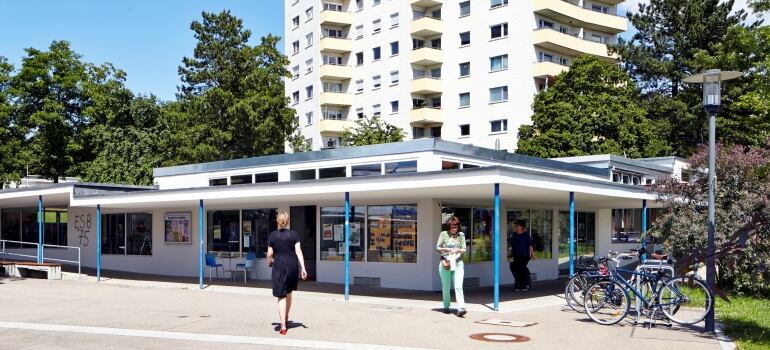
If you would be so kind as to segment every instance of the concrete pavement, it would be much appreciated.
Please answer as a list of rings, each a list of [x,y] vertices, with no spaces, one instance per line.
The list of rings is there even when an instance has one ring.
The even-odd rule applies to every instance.
[[[174,349],[178,348],[289,349],[317,348],[336,349],[507,349],[514,347],[533,349],[574,348],[595,348],[599,346],[670,347],[693,349],[719,349],[718,341],[699,332],[701,328],[659,327],[649,329],[623,322],[615,326],[601,326],[562,306],[564,302],[558,296],[546,295],[503,301],[500,312],[492,311],[481,303],[469,303],[469,314],[464,318],[440,313],[440,294],[433,292],[404,292],[415,296],[390,298],[386,295],[352,295],[350,301],[344,301],[341,294],[324,292],[318,284],[304,283],[296,294],[290,318],[293,322],[287,336],[277,334],[277,309],[268,287],[245,288],[234,285],[217,285],[200,290],[188,281],[147,281],[113,278],[97,284],[92,280],[0,280],[0,349]],[[529,341],[518,343],[497,343],[474,340],[469,336],[478,333],[511,333],[529,337]],[[535,324],[527,327],[514,327],[478,323],[489,318]]]

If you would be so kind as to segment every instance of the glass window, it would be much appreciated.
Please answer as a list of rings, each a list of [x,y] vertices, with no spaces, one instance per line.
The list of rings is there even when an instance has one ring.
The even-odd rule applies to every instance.
[[[312,46],[313,42],[313,33],[309,33],[307,34],[306,35],[306,45],[307,47]]]
[[[278,173],[276,172],[270,172],[272,173],[267,173],[255,174],[254,177],[254,182],[256,183],[277,182],[278,182]]]
[[[292,21],[293,27],[296,28],[300,25],[300,18],[301,17],[297,16],[292,19]]]
[[[128,230],[126,238],[126,255],[152,255],[152,214],[146,213],[133,213],[126,216]]]
[[[299,41],[295,41],[292,43],[293,53],[293,54],[297,54],[299,51],[300,46],[299,45]]]
[[[391,28],[396,27],[399,25],[399,15],[398,13],[394,13],[390,15],[391,24]]]
[[[460,73],[460,77],[470,76],[470,62],[466,62],[464,63],[460,63],[459,65]]]
[[[362,65],[364,60],[363,53],[364,52],[357,52],[356,55],[356,64],[360,66],[361,65]]]
[[[489,90],[490,94],[490,103],[507,101],[508,99],[508,87],[506,86],[501,87],[490,88]]]
[[[382,171],[382,164],[378,163],[374,164],[355,165],[351,166],[351,174],[353,177],[362,176],[377,175],[381,175]]]
[[[468,92],[464,92],[466,93],[460,93],[459,96],[459,107],[468,107],[470,104],[470,93]]]
[[[595,213],[589,212],[575,212],[576,256],[585,255],[593,256],[595,251]],[[559,211],[559,258],[569,258],[569,212],[565,211]],[[559,265],[560,274],[568,273],[568,260]]]
[[[48,244],[66,246],[67,244],[67,228],[68,214],[66,209],[46,209],[44,216],[44,244]]]
[[[470,1],[464,1],[459,3],[460,9],[460,17],[470,15],[471,11],[470,6]]]
[[[465,125],[460,125],[460,136],[469,136],[470,134],[470,125],[468,124],[463,124]]]
[[[381,106],[380,104],[376,104],[372,106],[372,116],[375,117],[380,117],[381,113]]]
[[[414,139],[422,138],[425,137],[425,132],[424,128],[420,127],[413,127],[412,130],[412,134]]]
[[[399,43],[397,40],[396,42],[392,42],[390,43],[391,55],[398,55],[399,53]]]
[[[357,11],[359,11],[363,10],[364,4],[363,5],[363,0],[356,0],[356,3]]]
[[[313,86],[311,85],[306,87],[306,97],[307,99],[311,99],[313,96]]]
[[[491,261],[492,253],[492,236],[491,236],[494,213],[492,209],[483,208],[461,207],[442,207],[442,226],[451,215],[457,216],[461,223],[461,231],[465,234],[466,242],[466,252],[463,257],[464,262],[469,263]],[[443,230],[447,229],[444,226]]]
[[[227,178],[217,178],[213,179],[209,179],[209,186],[226,186],[227,184]]]
[[[357,40],[358,39],[363,37],[363,25],[360,25],[355,28],[356,36]]]
[[[381,30],[381,20],[379,19],[377,19],[372,22],[373,28],[373,33],[379,33]]]
[[[102,231],[101,236],[101,252],[103,255],[110,254],[115,254],[124,255],[126,250],[125,241],[125,214],[103,214],[101,218]]]
[[[257,258],[265,258],[267,250],[267,241],[269,234],[277,229],[276,216],[277,218],[277,209],[269,208],[271,209],[246,209],[242,210],[242,250],[244,254],[251,253],[256,253]]]
[[[512,253],[512,240],[511,236],[514,231],[514,222],[517,220],[523,220],[526,226],[525,227],[531,238],[533,248],[538,259],[552,259],[551,243],[552,231],[552,217],[553,213],[551,210],[535,209],[514,209],[507,212],[507,235],[508,239],[507,250],[508,258]],[[466,164],[463,168],[469,168],[470,166]]]
[[[463,163],[463,167],[461,168],[465,169],[478,168],[481,166],[473,164]]]
[[[502,119],[504,120],[499,120],[491,121],[490,124],[491,130],[489,131],[493,133],[498,132],[506,132],[507,130],[507,119]]]
[[[243,175],[231,176],[230,181],[231,185],[242,184],[248,184],[252,183],[252,175],[248,174],[250,175]]]
[[[240,215],[239,210],[223,210],[219,211],[207,211],[207,230],[208,234],[207,239],[207,251],[216,253],[217,255],[225,257],[236,257],[240,255],[240,249],[241,243],[239,219]]]
[[[363,84],[363,80],[356,80],[355,85],[356,83],[356,91],[359,92],[363,92],[364,89]]]
[[[449,170],[456,169],[460,169],[461,165],[460,163],[449,161],[443,160],[442,163],[442,170]]]
[[[396,85],[398,84],[400,79],[399,76],[399,72],[397,71],[393,71],[391,72],[390,73],[391,85]]]
[[[300,170],[290,171],[290,181],[309,180],[317,179],[316,178],[315,169],[308,169],[304,170]]]
[[[21,210],[17,208],[5,208],[0,210],[0,239],[16,241],[21,241],[20,231],[21,215]],[[5,247],[11,247],[11,244],[7,243]],[[13,247],[17,247],[14,244]]]
[[[637,243],[641,242],[642,230],[642,208],[633,208],[631,209],[612,209],[612,225],[611,230],[613,243]],[[651,225],[658,216],[659,209],[655,208],[648,208],[647,229],[649,230]]]
[[[344,260],[345,244],[344,234],[345,214],[345,207],[321,207],[321,228],[320,251],[320,260],[325,260],[340,261]],[[364,261],[364,245],[365,207],[350,206],[350,243],[351,261]]]
[[[391,109],[391,113],[398,113],[399,111],[399,102],[397,101],[391,101],[390,103]]]
[[[461,46],[470,44],[470,32],[464,32],[459,34],[460,38],[460,44]]]
[[[313,112],[307,112],[306,115],[306,123],[307,125],[311,125],[313,122]]]
[[[494,25],[490,27],[491,35],[491,39],[494,39],[508,36],[508,25],[507,23],[504,23],[500,24]]]
[[[306,9],[306,15],[307,19],[305,20],[311,20],[313,17],[313,7],[309,7],[311,8]]]
[[[381,56],[381,50],[379,46],[374,48],[373,49],[373,60],[375,61],[380,60]]]
[[[344,167],[323,168],[319,168],[319,177],[320,179],[329,178],[346,177],[346,167],[342,166]]]
[[[508,56],[506,53],[505,55],[501,55],[492,57],[490,57],[490,70],[493,71],[503,70],[508,68]]]
[[[417,172],[417,161],[403,161],[401,162],[395,162],[385,163],[385,174],[409,173]]]
[[[495,8],[503,6],[508,4],[508,0],[491,0],[490,5],[491,8]]]
[[[377,75],[372,77],[373,83],[373,88],[376,89],[380,88],[381,86],[381,76],[379,75]]]
[[[373,262],[416,263],[417,257],[417,205],[386,205],[382,206],[367,206],[368,236],[368,261]]]

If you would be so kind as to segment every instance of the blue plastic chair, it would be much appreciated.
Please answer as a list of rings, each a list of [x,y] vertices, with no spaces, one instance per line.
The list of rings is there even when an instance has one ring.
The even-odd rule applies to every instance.
[[[240,263],[236,264],[235,269],[236,274],[240,270],[238,269],[243,270],[244,280],[244,284],[246,284],[247,280],[247,276],[250,270],[254,269],[254,264],[256,257],[256,253],[252,252],[251,252],[247,254],[245,263]]]
[[[205,259],[206,265],[209,269],[209,273],[210,283],[212,278],[211,269],[214,268],[215,270],[216,276],[219,280],[218,273],[218,269],[222,267],[223,273],[224,276],[224,269],[222,264],[217,263],[215,255],[212,253],[208,253],[205,255]]]

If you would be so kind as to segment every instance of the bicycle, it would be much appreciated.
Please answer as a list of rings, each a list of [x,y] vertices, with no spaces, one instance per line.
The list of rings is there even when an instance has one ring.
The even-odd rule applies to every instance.
[[[601,280],[607,278],[608,274],[606,266],[607,258],[601,258],[597,261],[594,257],[586,256],[579,256],[575,266],[576,273],[570,278],[565,287],[565,299],[569,307],[575,311],[582,313],[584,312],[583,299],[588,287]]]
[[[610,325],[618,323],[628,315],[631,305],[631,299],[629,293],[632,292],[650,319],[650,326],[657,312],[661,312],[669,320],[684,325],[690,325],[702,321],[713,306],[713,297],[705,283],[694,275],[667,277],[664,269],[652,273],[641,271],[636,271],[620,268],[620,260],[631,258],[631,254],[619,254],[611,253],[608,259],[615,263],[614,267],[608,264],[609,272],[608,279],[597,282],[590,286],[584,297],[583,303],[585,312],[593,321],[605,325]],[[640,279],[637,284],[644,287],[636,289],[631,282],[621,276],[621,272],[628,273]],[[644,293],[645,287],[649,293]]]

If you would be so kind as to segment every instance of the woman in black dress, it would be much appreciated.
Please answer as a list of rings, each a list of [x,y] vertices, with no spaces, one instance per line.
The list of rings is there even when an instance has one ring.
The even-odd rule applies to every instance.
[[[278,309],[280,321],[280,334],[285,335],[287,330],[286,326],[291,305],[292,299],[292,292],[297,289],[298,281],[300,277],[304,280],[308,277],[305,268],[303,255],[301,250],[299,233],[288,229],[289,221],[289,215],[285,212],[280,212],[277,216],[277,225],[279,229],[270,234],[268,240],[268,251],[267,253],[268,263],[272,268],[272,281],[273,295],[278,298]]]

